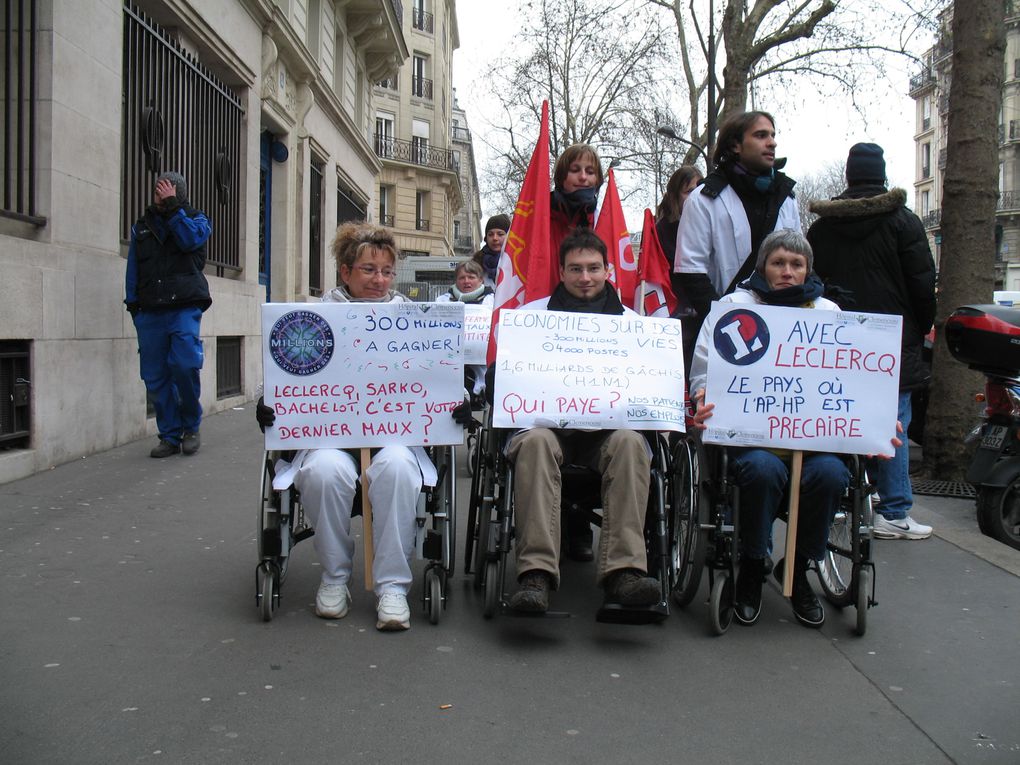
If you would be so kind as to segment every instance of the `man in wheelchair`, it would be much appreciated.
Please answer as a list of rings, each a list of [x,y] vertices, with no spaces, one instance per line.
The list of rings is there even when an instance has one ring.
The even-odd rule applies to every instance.
[[[416,525],[416,503],[423,484],[423,475],[436,474],[424,448],[395,445],[374,450],[367,473],[369,498],[373,507],[373,574],[378,630],[407,630],[411,624],[407,598],[412,580],[410,561],[413,554]],[[342,449],[308,449],[297,452],[292,463],[296,470],[294,481],[315,534],[312,541],[323,572],[314,603],[317,616],[337,620],[347,615],[351,599],[349,587],[354,551],[351,518],[360,470],[355,457]],[[330,248],[337,263],[338,286],[323,296],[322,302],[406,302],[410,299],[391,288],[399,255],[393,235],[386,229],[366,224],[347,223],[339,228]],[[260,397],[256,410],[257,421],[262,429],[273,426],[276,414]],[[453,410],[453,418],[463,425],[471,421],[470,407],[466,403]]]
[[[740,565],[734,592],[734,617],[741,625],[752,626],[760,617],[763,583],[768,573],[767,562],[771,547],[773,521],[780,516],[790,486],[789,450],[733,447],[729,452],[734,480],[740,489]],[[851,477],[847,466],[840,455],[815,452],[804,454],[793,574],[791,603],[795,619],[806,627],[819,628],[824,623],[825,613],[806,576],[811,561],[821,560],[825,553],[830,525]],[[783,228],[768,235],[761,244],[753,274],[732,293],[723,297],[721,302],[776,305],[839,311],[839,306],[822,296],[824,286],[812,269],[813,255],[810,244],[801,233]],[[708,344],[714,330],[714,321],[706,320],[699,335],[691,367],[690,386],[696,407],[694,426],[704,431],[715,405],[704,400],[707,378]],[[777,578],[782,574],[782,565],[774,567]],[[894,448],[901,440],[893,438]]]
[[[628,430],[588,431],[537,427],[516,432],[508,443],[507,456],[515,465],[517,477],[514,486],[515,545],[519,588],[511,597],[508,606],[517,611],[539,613],[549,610],[549,591],[558,588],[561,533],[561,466],[582,465],[601,472],[602,522],[597,559],[597,580],[604,591],[606,603],[645,608],[660,601],[660,582],[647,575],[646,547],[643,533],[649,490],[650,456],[648,445],[641,433]],[[548,310],[619,315],[632,312],[624,308],[614,290],[607,286],[607,251],[604,242],[589,229],[582,227],[563,241],[559,251],[561,281],[550,297],[528,303],[517,310]],[[489,379],[487,387],[491,401],[494,379]],[[495,365],[488,370],[493,378]]]

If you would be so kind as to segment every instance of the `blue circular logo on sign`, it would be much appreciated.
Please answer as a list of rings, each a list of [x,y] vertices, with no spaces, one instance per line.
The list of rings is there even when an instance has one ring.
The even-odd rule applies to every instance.
[[[740,366],[753,364],[765,355],[771,342],[768,327],[759,315],[749,309],[737,309],[724,314],[715,325],[713,336],[714,347],[721,358],[732,364]]]
[[[290,312],[281,317],[274,325],[271,331],[269,340],[271,357],[282,370],[291,374],[303,376],[314,374],[324,368],[329,362],[332,356],[334,347],[334,337],[331,327],[324,318],[314,312],[301,310]]]

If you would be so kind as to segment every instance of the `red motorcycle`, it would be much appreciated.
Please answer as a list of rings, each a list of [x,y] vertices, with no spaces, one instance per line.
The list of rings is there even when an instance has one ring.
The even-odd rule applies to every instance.
[[[972,435],[978,442],[966,479],[977,491],[977,520],[982,533],[1020,550],[1020,310],[996,305],[971,305],[959,308],[946,320],[945,335],[947,344],[954,358],[985,374],[984,415]]]

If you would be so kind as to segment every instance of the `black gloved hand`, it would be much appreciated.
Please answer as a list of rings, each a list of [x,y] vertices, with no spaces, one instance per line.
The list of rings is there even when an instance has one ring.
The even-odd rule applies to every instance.
[[[136,301],[125,304],[128,312],[129,312],[132,318],[133,318],[139,313],[140,309],[140,304]]]
[[[256,406],[256,419],[263,434],[266,428],[272,426],[275,421],[275,413],[272,408],[264,404],[264,397],[260,396]]]
[[[179,209],[180,205],[177,196],[168,196],[163,199],[163,216],[167,218],[171,217]]]
[[[465,400],[451,411],[451,415],[456,423],[464,427],[468,427],[475,423],[472,414],[472,410],[470,400],[466,398]]]

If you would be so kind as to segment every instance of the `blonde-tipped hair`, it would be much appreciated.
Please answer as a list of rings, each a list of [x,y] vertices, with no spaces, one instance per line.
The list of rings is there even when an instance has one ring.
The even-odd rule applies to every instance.
[[[330,249],[338,270],[341,265],[351,268],[362,254],[369,248],[380,250],[389,254],[395,265],[400,256],[400,251],[391,232],[385,228],[366,223],[356,222],[347,222],[338,227],[331,244]]]

